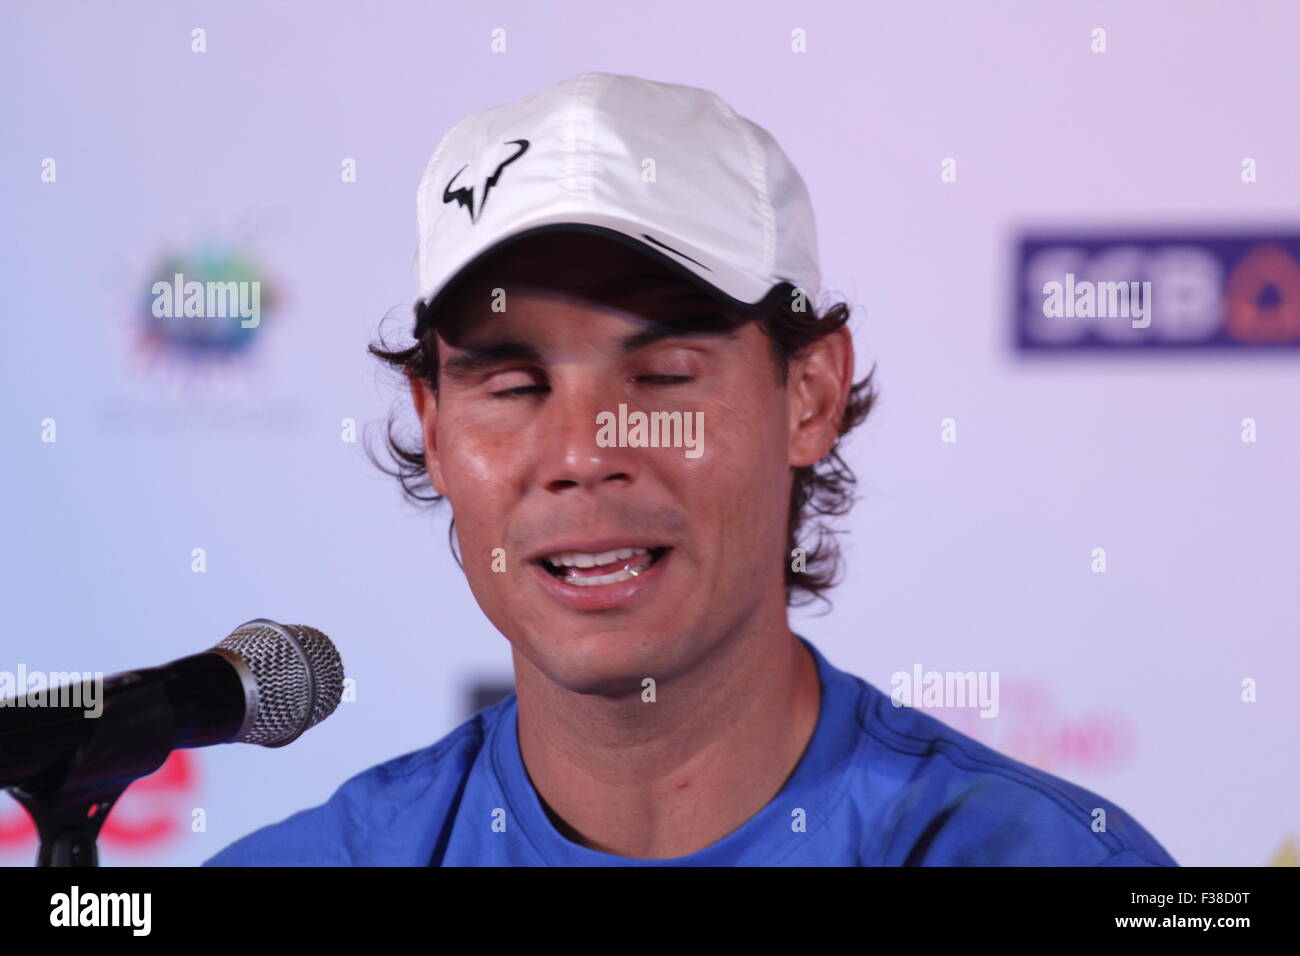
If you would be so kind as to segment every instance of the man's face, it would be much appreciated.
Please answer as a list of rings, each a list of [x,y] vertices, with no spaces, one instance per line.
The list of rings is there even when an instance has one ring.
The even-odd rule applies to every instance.
[[[785,623],[783,573],[791,458],[790,402],[763,331],[753,322],[741,323],[713,300],[632,250],[597,237],[564,233],[517,245],[481,268],[446,308],[440,327],[438,395],[414,383],[431,481],[453,508],[462,561],[474,596],[490,620],[534,668],[562,687],[581,693],[639,693],[643,677],[666,680],[695,666],[719,644],[774,616]],[[703,427],[693,448],[603,446],[598,415],[614,420],[604,435],[617,439],[620,404],[628,413],[675,412]]]

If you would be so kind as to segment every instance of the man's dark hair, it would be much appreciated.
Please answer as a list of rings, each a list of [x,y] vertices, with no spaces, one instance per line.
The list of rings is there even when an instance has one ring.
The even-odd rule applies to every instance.
[[[852,384],[839,426],[837,437],[829,452],[813,465],[795,468],[788,509],[785,575],[786,605],[799,606],[818,598],[830,604],[824,593],[838,583],[842,556],[835,538],[836,530],[822,519],[847,514],[855,500],[852,491],[857,478],[840,455],[842,439],[865,419],[878,400],[873,368],[865,378]],[[809,345],[847,323],[851,312],[845,303],[836,303],[820,314],[777,298],[773,308],[757,320],[769,339],[772,354],[782,385],[788,382],[789,362]],[[407,380],[421,381],[438,394],[438,316],[426,314],[423,300],[415,305],[417,326],[423,329],[419,340],[406,349],[392,349],[381,339],[368,347],[368,351]],[[401,483],[405,496],[417,503],[439,503],[443,497],[435,492],[427,474],[422,437],[407,445],[397,434],[396,415],[390,415],[386,428],[386,447],[393,467],[378,460],[367,445],[370,461]],[[806,554],[805,571],[792,569],[792,552],[801,546]],[[454,547],[454,516],[447,532],[455,560],[464,569]]]

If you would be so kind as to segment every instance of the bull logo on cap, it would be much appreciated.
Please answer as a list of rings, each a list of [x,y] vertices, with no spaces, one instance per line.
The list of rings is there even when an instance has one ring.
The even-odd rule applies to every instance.
[[[443,199],[444,203],[455,201],[461,206],[468,209],[473,224],[477,222],[490,191],[497,183],[504,169],[524,154],[529,147],[529,141],[524,138],[507,142],[502,145],[514,145],[518,147],[517,151],[498,165],[493,173],[484,180],[481,198],[476,207],[475,200],[474,186],[463,187],[453,190],[452,186],[462,173],[470,167],[468,163],[461,167],[445,185]]]

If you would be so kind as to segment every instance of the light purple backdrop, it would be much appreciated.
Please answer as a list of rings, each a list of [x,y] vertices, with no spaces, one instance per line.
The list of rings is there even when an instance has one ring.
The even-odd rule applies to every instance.
[[[446,548],[445,516],[419,517],[340,433],[342,419],[377,423],[397,396],[364,351],[383,315],[408,323],[417,180],[441,133],[463,115],[589,69],[709,87],[777,137],[802,171],[817,207],[825,286],[853,303],[860,369],[878,360],[883,402],[848,451],[865,496],[848,523],[849,576],[829,616],[798,615],[795,625],[837,664],[885,688],[899,669],[998,670],[1003,714],[992,722],[942,715],[997,747],[1100,792],[1133,813],[1182,864],[1268,864],[1300,836],[1297,611],[1300,359],[1293,355],[1023,360],[1010,351],[1011,255],[1021,225],[1300,225],[1299,14],[1294,4],[786,3],[242,4],[21,4],[0,33],[0,273],[7,307],[2,355],[5,534],[0,667],[116,671],[202,651],[251,616],[314,625],[336,639],[359,698],[283,752],[237,745],[190,752],[164,784],[127,794],[115,839],[100,842],[104,863],[196,863],[251,829],[323,800],[350,774],[441,737],[462,718],[468,682],[509,673],[508,645],[482,616]],[[264,270],[279,297],[250,353],[223,366],[147,358],[136,324],[153,272],[171,249],[188,254],[208,243],[229,244]],[[24,866],[35,852],[11,800],[0,796],[0,862]],[[1239,441],[1241,418],[1258,420],[1258,443]],[[1241,158],[1257,159],[1259,182],[1241,183]],[[958,421],[958,443],[939,442],[941,419]],[[1108,573],[1090,572],[1092,548],[1107,548]],[[1242,679],[1258,681],[1258,703],[1241,703]],[[1090,52],[1092,28],[1107,30],[1107,53]],[[940,163],[956,158],[958,182],[940,182]],[[207,53],[190,52],[194,27],[206,30]],[[207,573],[191,572],[193,548],[206,549]],[[43,159],[57,161],[57,182],[41,182]],[[356,159],[357,182],[340,181],[344,159]],[[45,418],[57,422],[57,443],[40,441]],[[791,52],[792,31],[803,28],[808,52]],[[505,30],[506,52],[491,53],[493,29]]]

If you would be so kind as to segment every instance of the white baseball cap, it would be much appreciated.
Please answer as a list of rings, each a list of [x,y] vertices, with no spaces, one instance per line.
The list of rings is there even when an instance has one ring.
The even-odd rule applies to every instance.
[[[758,315],[778,297],[790,298],[798,288],[814,306],[821,284],[814,215],[806,186],[787,155],[767,130],[740,116],[715,93],[703,89],[602,72],[586,72],[508,103],[465,116],[442,137],[422,176],[416,197],[419,246],[417,265],[418,298],[432,315],[453,289],[459,276],[488,254],[529,235],[558,230],[597,233],[629,245],[672,268],[742,315]]]

